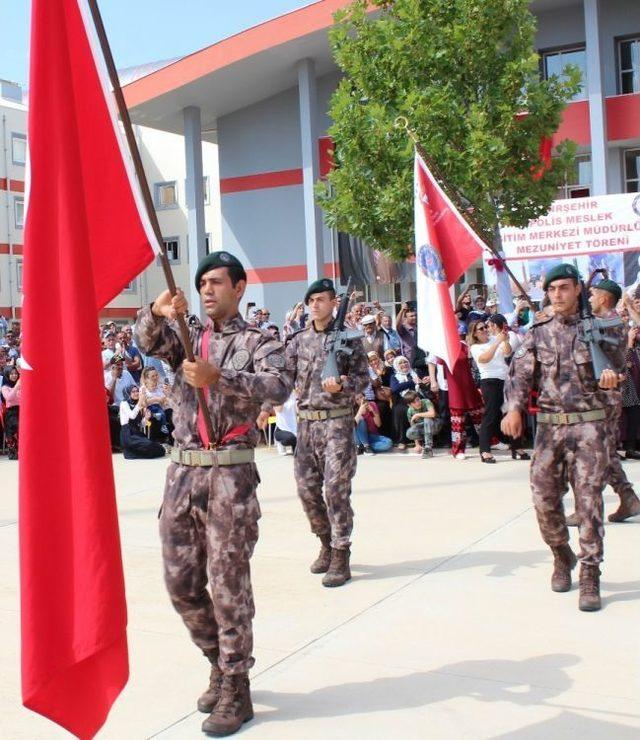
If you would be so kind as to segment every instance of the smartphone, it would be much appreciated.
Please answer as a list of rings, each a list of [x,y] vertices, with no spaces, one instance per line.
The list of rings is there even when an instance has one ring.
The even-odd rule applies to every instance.
[[[247,317],[250,315],[250,311],[256,306],[255,302],[248,302],[246,308],[245,313],[245,317]]]

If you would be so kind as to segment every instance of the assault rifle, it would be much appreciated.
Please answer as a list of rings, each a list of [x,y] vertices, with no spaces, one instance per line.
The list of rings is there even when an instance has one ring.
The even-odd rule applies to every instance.
[[[361,331],[345,328],[345,320],[349,305],[351,284],[351,278],[349,278],[346,291],[343,295],[332,329],[328,336],[327,345],[329,351],[327,357],[322,373],[322,380],[333,377],[339,380],[340,374],[338,367],[338,355],[344,355],[349,356],[354,352],[349,343],[354,340],[360,339],[364,336]]]
[[[589,347],[594,374],[596,381],[600,380],[603,370],[608,369],[619,370],[611,367],[611,362],[601,346],[607,344],[616,348],[620,343],[620,338],[605,332],[604,330],[623,326],[622,319],[618,317],[606,318],[600,318],[594,317],[591,309],[585,284],[581,280],[580,311],[580,320],[579,339]]]

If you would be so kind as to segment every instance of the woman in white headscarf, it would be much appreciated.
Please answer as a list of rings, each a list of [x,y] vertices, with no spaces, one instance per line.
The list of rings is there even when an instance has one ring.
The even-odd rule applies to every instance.
[[[429,378],[421,379],[415,371],[411,369],[408,359],[400,354],[393,362],[394,373],[391,377],[390,381],[393,403],[392,415],[393,435],[394,445],[401,450],[406,450],[406,432],[409,426],[407,415],[407,406],[403,397],[407,391],[420,391],[429,385]]]

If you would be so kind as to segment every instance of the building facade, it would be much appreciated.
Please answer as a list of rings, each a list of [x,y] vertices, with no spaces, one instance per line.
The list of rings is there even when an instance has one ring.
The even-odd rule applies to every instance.
[[[0,79],[0,313],[8,318],[18,318],[16,309],[21,304],[24,212],[24,193],[26,158],[26,141],[27,109],[22,100],[22,91],[19,85]]]
[[[327,152],[328,105],[341,75],[330,54],[327,33],[336,10],[347,4],[346,0],[319,0],[178,60],[139,71],[123,89],[135,125],[160,221],[179,284],[189,291],[192,307],[199,299],[190,282],[198,259],[210,249],[225,247],[247,264],[250,282],[245,301],[269,308],[278,323],[315,277],[340,275],[338,235],[327,228],[313,198],[313,186],[329,167]],[[636,0],[535,0],[530,4],[538,23],[536,42],[543,75],[560,74],[567,63],[577,64],[583,72],[583,88],[567,108],[555,139],[571,138],[579,145],[574,171],[557,196],[575,198],[640,190],[640,2]],[[0,309],[8,307],[18,294],[21,229],[16,225],[24,166],[17,163],[8,175],[0,170],[0,184],[13,183],[12,190],[0,190],[3,205],[0,226],[0,260],[13,259],[14,278],[10,284],[9,263],[2,262]],[[105,315],[127,317],[163,288],[161,270],[153,265],[107,308]],[[374,270],[366,295],[389,304],[414,296],[410,277],[399,281],[373,258]],[[475,265],[464,279],[473,283],[481,279],[482,265]],[[13,219],[11,240],[3,223]],[[205,183],[200,191],[197,185],[201,172]],[[12,115],[25,115],[12,104]]]
[[[2,152],[0,159],[0,313],[8,318],[20,319],[22,304],[22,271],[27,142],[27,106],[23,100],[23,92],[17,84],[0,81],[0,141]],[[135,133],[170,260],[178,285],[189,284],[189,238],[186,175],[185,140],[182,135],[136,126]],[[163,271],[156,261],[101,312],[101,318],[124,321],[133,318],[141,306],[151,301],[166,288]],[[217,148],[216,143],[204,142],[202,146],[202,207],[204,218],[205,249],[221,244],[220,223],[220,199]],[[113,249],[118,249],[118,234],[113,234]]]
[[[250,283],[246,300],[270,307],[273,316],[280,316],[303,295],[307,283],[319,275],[335,276],[339,270],[335,234],[326,228],[313,199],[313,184],[323,173],[323,140],[330,122],[327,116],[329,99],[340,77],[328,47],[327,30],[332,23],[332,14],[346,2],[339,0],[321,0],[188,56],[124,88],[133,119],[144,125],[181,133],[185,108],[196,109],[204,127],[217,131],[220,177],[222,244],[242,259],[250,267]],[[583,72],[583,88],[567,108],[556,139],[571,138],[579,145],[574,171],[558,197],[577,197],[639,190],[640,163],[640,3],[636,0],[537,0],[530,5],[539,22],[536,40],[543,75],[560,74],[567,63],[577,64]],[[370,295],[390,302],[411,296],[412,285],[381,283],[369,287]],[[474,282],[478,279],[479,264],[465,278]]]

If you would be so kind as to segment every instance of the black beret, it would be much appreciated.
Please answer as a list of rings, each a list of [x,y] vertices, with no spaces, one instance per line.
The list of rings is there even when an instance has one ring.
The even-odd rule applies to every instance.
[[[218,251],[206,255],[199,263],[195,275],[195,285],[197,290],[200,291],[200,280],[203,275],[210,270],[222,267],[229,267],[234,266],[238,267],[244,271],[244,267],[236,257],[225,251]],[[246,279],[246,273],[243,279]]]
[[[546,276],[543,286],[543,290],[547,290],[551,282],[562,279],[571,279],[580,280],[580,276],[577,269],[573,264],[563,263],[552,268]]]
[[[609,279],[604,279],[591,287],[593,288],[606,291],[610,293],[618,302],[622,296],[622,290],[620,286],[614,281]]]
[[[335,294],[335,288],[331,279],[324,278],[314,281],[308,288],[304,300],[305,305],[307,304],[311,295],[318,293],[330,291]]]

